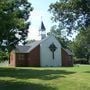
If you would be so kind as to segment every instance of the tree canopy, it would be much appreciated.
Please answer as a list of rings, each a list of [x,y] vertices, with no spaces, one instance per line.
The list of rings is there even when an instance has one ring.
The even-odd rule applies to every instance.
[[[72,34],[74,31],[78,31],[78,34],[74,40],[74,41],[67,43],[69,44],[63,43],[66,44],[73,52],[75,57],[78,58],[86,58],[88,61],[88,59],[90,56],[90,52],[88,50],[90,48],[90,1],[88,0],[58,0],[57,2],[53,3],[50,4],[49,9],[50,13],[52,13],[52,18],[51,18],[53,22],[55,22],[59,28],[60,35],[62,30],[66,30],[67,34],[68,35]],[[58,37],[61,39],[60,37],[62,36]],[[54,32],[56,32],[55,30]],[[89,45],[89,48],[88,47]]]
[[[9,50],[9,51],[16,46],[19,42],[24,43],[25,43],[25,40],[27,36],[28,30],[28,28],[30,24],[31,23],[27,21],[30,15],[30,13],[33,9],[31,5],[31,3],[30,3],[26,0],[0,0],[0,49],[3,50]]]
[[[47,34],[49,35],[53,34],[62,46],[64,48],[68,48],[68,44],[70,43],[70,39],[69,41],[65,36],[62,36],[61,33],[60,28],[56,28],[58,27],[55,25],[53,27],[52,25],[50,32]]]
[[[86,29],[88,30],[81,30],[79,34],[77,35],[75,39],[72,43],[72,45],[71,46],[73,47],[71,47],[74,54],[75,57],[80,58],[86,58],[88,61],[90,54],[90,50],[89,52],[90,48],[90,26]],[[89,47],[88,48],[88,46],[89,46]]]
[[[66,29],[69,35],[72,31],[77,30],[79,30],[81,26],[82,27],[84,28],[87,27],[90,23],[90,4],[89,0],[60,0],[55,3],[51,3],[49,7],[49,11],[53,14],[52,19],[54,22],[58,22],[61,27],[63,27],[63,29]]]

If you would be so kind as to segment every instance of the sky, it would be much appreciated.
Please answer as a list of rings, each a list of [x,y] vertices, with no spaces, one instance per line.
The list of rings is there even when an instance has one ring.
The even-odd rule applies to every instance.
[[[53,27],[53,24],[51,20],[51,15],[49,11],[48,12],[49,6],[50,4],[55,2],[58,0],[29,0],[32,5],[32,6],[34,9],[31,13],[31,15],[29,19],[31,22],[30,28],[29,29],[28,40],[34,39],[39,40],[40,40],[40,38],[39,29],[41,24],[41,20],[43,20],[43,22],[46,28],[46,32],[49,32],[51,27],[52,25]]]

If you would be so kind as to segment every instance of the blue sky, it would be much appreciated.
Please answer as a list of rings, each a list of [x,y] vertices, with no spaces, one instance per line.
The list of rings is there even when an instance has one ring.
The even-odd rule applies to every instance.
[[[40,38],[39,31],[38,31],[40,27],[41,21],[41,16],[42,18],[42,19],[46,28],[46,32],[49,32],[51,27],[53,24],[51,20],[51,15],[48,11],[49,7],[50,4],[55,2],[58,0],[29,0],[34,8],[33,12],[31,12],[30,21],[31,21],[31,25],[29,29],[28,39],[31,40],[29,39],[34,39],[39,40]]]

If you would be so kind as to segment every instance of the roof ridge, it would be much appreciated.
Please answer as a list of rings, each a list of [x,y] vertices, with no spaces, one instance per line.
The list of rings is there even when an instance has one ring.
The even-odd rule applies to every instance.
[[[32,42],[29,46],[28,45],[26,46],[25,44],[24,46],[18,45],[18,47],[15,48],[18,50],[16,52],[20,52],[21,51],[22,53],[28,53],[33,50],[32,50],[43,42],[45,41],[51,37],[55,35],[50,35],[46,37],[45,39],[38,41]],[[21,47],[21,50],[20,49],[19,47]],[[26,49],[25,47],[27,47]],[[24,50],[26,50],[24,51]],[[23,47],[23,48],[22,48]],[[19,50],[19,51],[18,51]],[[26,52],[25,52],[26,51]]]

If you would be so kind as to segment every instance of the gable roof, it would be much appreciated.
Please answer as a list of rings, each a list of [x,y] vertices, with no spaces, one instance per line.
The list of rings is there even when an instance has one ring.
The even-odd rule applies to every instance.
[[[30,44],[30,48],[29,48],[28,52],[32,51],[33,49],[39,45],[40,45],[40,41],[36,41]]]
[[[64,51],[69,55],[73,55],[73,54],[69,49],[65,49],[63,48]]]
[[[41,43],[48,39],[52,36],[54,35],[51,35],[49,36],[44,39],[40,41],[36,41],[32,43],[27,44],[23,46],[19,45],[15,47],[17,48],[14,50],[16,53],[28,53],[33,50],[33,49],[39,45],[41,44],[39,43]]]
[[[21,46],[21,45],[16,46],[15,52],[18,53],[28,53],[32,50],[41,43],[39,42],[41,41],[36,41],[32,43],[31,43],[28,45]]]
[[[41,45],[39,44],[45,41],[51,37],[55,35],[51,35],[49,36],[44,39],[40,41],[36,41],[32,43],[28,44],[27,44],[23,46],[20,45],[16,46],[15,52],[18,53],[28,53],[33,50],[33,49],[39,45]],[[68,53],[68,55],[73,55],[73,54],[69,49],[65,49],[63,48],[66,53]]]
[[[17,47],[16,45],[15,52],[18,53],[28,53],[28,51],[30,47],[31,46],[24,46],[18,45]]]

